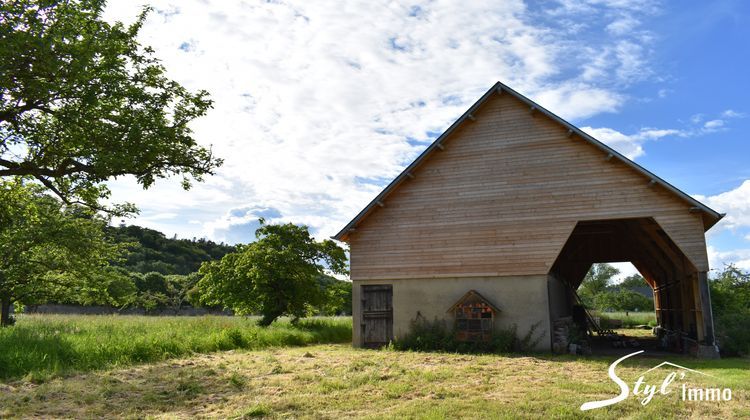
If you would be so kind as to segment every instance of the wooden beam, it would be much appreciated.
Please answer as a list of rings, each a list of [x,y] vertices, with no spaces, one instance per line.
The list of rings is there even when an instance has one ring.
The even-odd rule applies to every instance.
[[[698,274],[698,288],[700,296],[701,309],[703,322],[704,334],[704,343],[707,345],[714,345],[714,327],[711,304],[710,297],[710,291],[708,285],[707,272],[701,270]]]
[[[638,237],[638,230],[633,230],[631,226],[626,222],[625,226],[618,224],[612,224],[619,232],[619,236],[622,242],[627,244],[629,251],[638,259],[645,264],[650,266],[654,274],[661,274],[661,276],[655,276],[655,279],[666,283],[671,271],[668,263],[661,259],[659,255],[655,255],[645,249],[642,243],[633,237]],[[657,273],[654,270],[661,271]]]
[[[661,228],[655,221],[654,222],[647,224],[639,222],[640,226],[659,247],[661,249],[669,256],[676,266],[680,267],[684,275],[689,271],[685,265],[685,260],[687,259],[681,250],[674,242]],[[681,266],[677,262],[683,262]]]

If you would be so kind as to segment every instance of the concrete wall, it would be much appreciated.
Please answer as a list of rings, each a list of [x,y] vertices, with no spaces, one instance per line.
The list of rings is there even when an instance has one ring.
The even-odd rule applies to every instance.
[[[571,316],[573,303],[570,298],[570,293],[567,286],[560,280],[554,276],[550,275],[548,278],[548,284],[550,308],[550,316],[552,321],[562,317]]]
[[[543,275],[530,276],[481,277],[463,278],[409,279],[353,281],[353,345],[358,347],[362,345],[361,332],[361,286],[375,284],[391,284],[393,288],[393,331],[396,338],[409,333],[411,322],[416,318],[418,311],[426,320],[441,319],[453,321],[452,315],[445,312],[469,290],[475,290],[501,309],[501,313],[497,316],[495,324],[496,328],[506,328],[516,324],[519,336],[525,335],[534,324],[539,323],[535,335],[542,336],[538,343],[538,350],[549,351],[551,344],[548,293],[548,275]]]

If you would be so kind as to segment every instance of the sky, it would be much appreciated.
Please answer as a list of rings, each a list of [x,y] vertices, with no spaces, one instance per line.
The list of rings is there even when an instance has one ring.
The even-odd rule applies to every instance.
[[[185,193],[178,179],[162,180],[145,192],[129,177],[110,181],[114,201],[136,203],[141,214],[126,221],[185,238],[202,237],[229,243],[252,242],[259,219],[307,224],[319,239],[335,234],[496,81],[501,81],[601,140],[669,182],[727,216],[707,234],[709,258],[714,269],[731,262],[750,270],[750,71],[750,1],[561,0],[549,1],[301,1],[153,0],[153,9],[140,35],[141,44],[153,47],[172,78],[192,90],[208,90],[215,108],[192,124],[196,139],[226,161],[216,174]],[[144,4],[132,1],[110,1],[104,18],[131,23]],[[621,265],[624,275],[635,271],[630,265]]]

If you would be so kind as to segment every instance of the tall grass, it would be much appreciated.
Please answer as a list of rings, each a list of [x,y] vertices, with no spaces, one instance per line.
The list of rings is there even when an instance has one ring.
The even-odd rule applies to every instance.
[[[252,318],[206,316],[200,317],[158,317],[103,315],[21,315],[14,327],[0,329],[0,380],[25,377],[30,380],[41,380],[74,372],[129,365],[137,363],[159,361],[178,356],[235,349],[256,349],[281,346],[300,346],[309,344],[350,342],[351,338],[351,318],[316,318],[304,319],[294,326],[287,320],[277,321],[269,327],[258,327]]]
[[[591,314],[595,317],[600,317],[603,328],[609,328],[607,320],[622,320],[622,328],[633,328],[640,325],[647,325],[652,327],[657,326],[655,312],[628,312],[627,314],[624,312],[600,312],[596,311]]]

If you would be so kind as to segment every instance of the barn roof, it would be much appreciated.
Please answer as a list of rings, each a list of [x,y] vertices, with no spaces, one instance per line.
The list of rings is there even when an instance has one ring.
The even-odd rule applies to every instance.
[[[702,212],[704,215],[703,220],[704,230],[708,230],[724,216],[649,171],[550,111],[528,98],[498,81],[458,119],[429,146],[387,186],[353,219],[339,232],[331,238],[338,240],[346,240],[350,232],[377,207],[383,205],[384,199],[406,179],[413,177],[412,172],[437,149],[443,149],[442,143],[466,121],[474,119],[473,113],[475,112],[495,94],[507,93],[529,106],[532,111],[542,114],[566,128],[569,136],[576,135],[596,147],[602,150],[613,158],[620,161],[651,180],[651,183],[660,185],[684,201],[691,205],[691,211]]]

